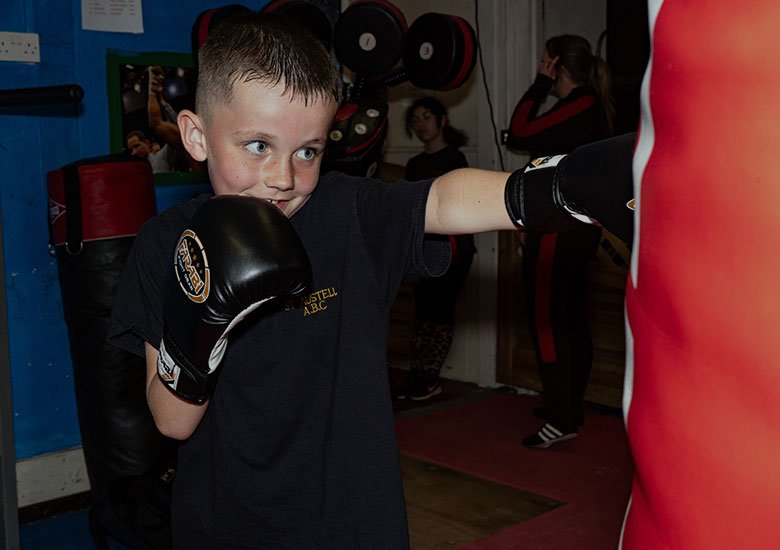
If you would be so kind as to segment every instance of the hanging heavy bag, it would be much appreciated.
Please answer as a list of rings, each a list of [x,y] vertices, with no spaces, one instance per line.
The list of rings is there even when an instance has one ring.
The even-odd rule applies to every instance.
[[[136,547],[158,535],[154,533],[137,533],[109,509],[111,500],[117,502],[117,487],[124,487],[129,496],[140,494],[133,487],[136,479],[173,463],[174,444],[157,431],[145,398],[145,363],[143,359],[106,343],[106,336],[110,321],[110,311],[121,272],[137,231],[144,222],[156,214],[155,197],[151,167],[147,161],[123,155],[111,155],[77,161],[47,174],[50,236],[57,262],[64,317],[67,327],[82,445],[90,481],[94,516],[109,534]],[[160,522],[169,523],[167,512]]]

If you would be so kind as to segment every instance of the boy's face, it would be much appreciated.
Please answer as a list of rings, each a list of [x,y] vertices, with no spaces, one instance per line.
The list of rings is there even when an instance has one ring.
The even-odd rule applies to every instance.
[[[270,201],[289,218],[303,206],[317,185],[320,166],[327,142],[327,135],[337,108],[335,101],[317,101],[306,106],[302,100],[291,100],[289,95],[282,95],[283,85],[277,85],[270,88],[264,83],[252,81],[235,83],[233,97],[229,103],[214,104],[205,118],[187,112],[179,117],[183,140],[190,154],[197,160],[208,160],[209,175],[216,195],[232,194],[253,196]]]

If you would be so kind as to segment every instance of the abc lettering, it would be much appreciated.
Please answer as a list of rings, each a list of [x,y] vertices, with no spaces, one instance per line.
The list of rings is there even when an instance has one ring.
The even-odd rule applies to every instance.
[[[304,306],[304,316],[308,316],[308,315],[322,311],[328,308],[323,302],[314,302]]]

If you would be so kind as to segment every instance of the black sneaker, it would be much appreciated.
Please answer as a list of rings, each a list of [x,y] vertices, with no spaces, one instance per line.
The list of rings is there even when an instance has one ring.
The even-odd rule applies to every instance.
[[[407,399],[412,389],[413,381],[413,377],[410,372],[403,378],[396,388],[393,394],[393,397],[398,400],[402,400]]]
[[[421,377],[412,382],[412,386],[407,395],[408,399],[419,401],[426,400],[442,393],[442,389],[438,377],[435,379],[431,379],[427,377]]]
[[[577,437],[577,431],[566,432],[559,429],[549,423],[545,423],[536,433],[523,439],[522,444],[527,447],[544,449],[556,443]]]

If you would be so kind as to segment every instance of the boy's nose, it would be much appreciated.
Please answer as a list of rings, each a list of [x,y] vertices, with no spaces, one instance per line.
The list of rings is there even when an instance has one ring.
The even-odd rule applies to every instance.
[[[289,190],[294,188],[294,171],[291,163],[282,161],[276,164],[275,169],[268,174],[266,174],[266,186],[280,190]]]

